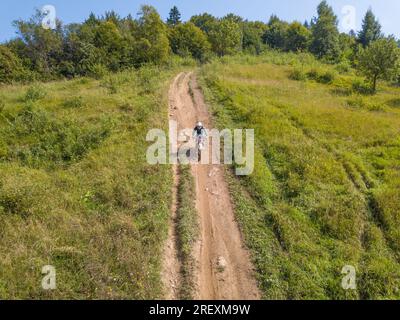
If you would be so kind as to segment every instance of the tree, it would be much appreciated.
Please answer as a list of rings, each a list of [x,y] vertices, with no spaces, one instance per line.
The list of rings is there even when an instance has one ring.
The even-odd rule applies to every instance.
[[[366,47],[372,42],[377,40],[383,36],[381,32],[381,26],[379,22],[375,17],[375,16],[370,8],[366,14],[363,20],[362,25],[362,29],[358,34],[358,42],[362,44],[364,48]]]
[[[361,50],[359,55],[358,68],[371,83],[372,89],[376,93],[377,83],[378,79],[390,80],[397,74],[399,67],[400,50],[397,45],[396,41],[392,38],[382,38],[373,42],[366,48]]]
[[[0,45],[0,83],[10,83],[16,81],[23,81],[28,80],[32,76],[29,71],[24,68],[21,61],[18,56],[13,53],[10,49],[3,45]]]
[[[190,54],[194,58],[201,60],[203,60],[212,47],[203,31],[190,22],[180,24],[173,28],[170,34],[170,42],[172,50],[175,54],[178,54],[184,56]]]
[[[228,54],[232,54],[239,51],[242,47],[242,31],[239,25],[235,22],[231,20],[223,19],[212,25],[209,35],[209,39],[212,45],[212,49],[218,56],[222,56]]]
[[[340,46],[341,58],[350,62],[354,60],[357,53],[357,43],[356,38],[354,32],[349,31],[349,34],[343,33],[342,32],[339,36],[339,40]]]
[[[136,39],[134,56],[136,61],[135,64],[139,65],[146,62],[160,63],[165,62],[169,56],[170,48],[166,25],[164,24],[155,8],[151,6],[145,5],[140,9],[137,29],[135,32],[135,39]]]
[[[24,44],[25,48],[22,52],[26,55],[20,58],[30,60],[30,64],[34,70],[41,74],[43,78],[47,79],[52,78],[56,75],[58,65],[62,59],[63,28],[60,21],[57,21],[57,26],[55,30],[49,30],[42,27],[42,21],[44,14],[37,10],[36,13],[29,21],[18,20],[14,22],[14,26],[18,29],[18,35]]]
[[[111,22],[118,26],[120,21],[121,21],[121,17],[113,10],[109,11],[106,11],[104,17],[103,15],[102,20]]]
[[[268,27],[263,36],[263,39],[264,43],[268,44],[271,48],[281,49],[285,49],[286,40],[288,25],[287,23],[280,20],[277,16],[273,15],[272,15],[269,20]]]
[[[267,29],[267,25],[265,23],[257,21],[253,22],[246,21],[242,23],[243,27],[243,49],[253,54],[260,54],[262,50],[263,43],[262,42],[262,37]]]
[[[116,71],[120,69],[121,57],[123,50],[123,38],[119,30],[115,24],[112,19],[110,20],[101,21],[95,28],[94,43],[93,43],[96,48],[101,49],[102,56],[101,60],[110,70]]]
[[[333,11],[332,7],[329,6],[325,0],[319,4],[317,11],[318,11],[318,17],[312,21],[312,41],[310,49],[313,54],[320,58],[325,58],[330,61],[337,61],[340,55],[340,50],[338,25],[338,21],[336,16]]]
[[[173,26],[175,26],[181,23],[181,15],[177,7],[175,6],[170,10],[169,17],[167,20],[167,24]]]
[[[98,20],[93,12],[91,12],[88,18],[89,19],[86,19],[84,23],[88,25],[94,26],[95,25],[100,21]]]
[[[243,22],[243,18],[239,16],[232,13],[231,13],[227,14],[227,15],[223,17],[223,19],[230,20],[237,23],[237,24],[241,24]]]
[[[204,13],[204,14],[192,16],[190,20],[193,24],[199,28],[204,32],[207,34],[209,34],[209,33],[215,24],[218,22],[216,18],[213,16],[207,13]]]
[[[287,30],[286,42],[285,49],[291,51],[304,51],[308,49],[309,43],[311,36],[311,32],[299,22],[294,22],[289,25],[289,26]]]

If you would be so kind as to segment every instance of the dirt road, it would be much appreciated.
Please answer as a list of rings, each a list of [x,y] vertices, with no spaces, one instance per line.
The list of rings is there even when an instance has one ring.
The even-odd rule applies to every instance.
[[[200,238],[194,249],[194,253],[197,266],[195,272],[196,291],[194,295],[195,299],[228,300],[241,299],[245,300],[252,299],[260,299],[260,294],[253,276],[253,270],[248,251],[244,248],[242,237],[235,219],[233,208],[227,186],[224,177],[224,168],[220,165],[207,165],[191,164],[192,171],[196,186],[196,207],[199,215],[200,227]],[[197,121],[202,121],[208,129],[211,125],[209,115],[202,92],[198,87],[196,79],[193,73],[181,73],[176,77],[171,86],[169,95],[170,111],[170,118],[178,122],[178,130],[193,128]],[[176,203],[174,199],[172,224],[166,249],[163,276],[165,285],[168,291],[167,299],[175,299],[179,282],[179,262],[176,245],[176,232],[174,228]],[[174,172],[176,181],[177,171],[175,167]],[[176,185],[173,190],[176,192]]]

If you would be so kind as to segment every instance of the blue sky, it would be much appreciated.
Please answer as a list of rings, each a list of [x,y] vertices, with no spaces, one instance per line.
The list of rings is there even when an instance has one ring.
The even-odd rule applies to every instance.
[[[113,9],[121,15],[124,16],[130,13],[135,16],[141,4],[150,4],[156,7],[163,18],[167,17],[170,9],[173,5],[177,5],[182,14],[184,20],[197,13],[208,12],[216,16],[222,16],[230,12],[237,14],[250,20],[256,20],[267,21],[270,15],[274,13],[283,19],[289,21],[296,20],[303,21],[315,15],[317,6],[320,0],[195,0],[143,0],[139,1],[135,0],[0,0],[0,42],[7,40],[15,36],[15,30],[12,26],[12,21],[20,18],[27,19],[31,16],[35,8],[41,8],[45,5],[54,5],[57,11],[57,17],[66,23],[83,21],[91,11],[97,14],[101,14],[108,10]],[[400,38],[400,20],[398,16],[400,9],[400,1],[396,0],[329,0],[339,18],[343,16],[341,12],[344,6],[351,5],[356,9],[356,23],[357,29],[361,25],[361,21],[366,10],[371,7],[379,19],[386,34],[393,34]]]

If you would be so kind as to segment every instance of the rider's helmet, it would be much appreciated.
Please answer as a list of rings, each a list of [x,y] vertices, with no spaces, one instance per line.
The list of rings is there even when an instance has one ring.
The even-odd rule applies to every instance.
[[[200,127],[204,127],[203,126],[202,122],[198,121],[200,122],[197,122],[196,126],[200,128]]]

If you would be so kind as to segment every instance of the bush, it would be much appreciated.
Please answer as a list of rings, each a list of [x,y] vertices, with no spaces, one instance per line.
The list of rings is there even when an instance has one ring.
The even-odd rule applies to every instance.
[[[0,45],[0,83],[11,83],[15,81],[29,81],[33,79],[31,72],[23,67],[22,63],[19,57],[16,55],[8,48],[6,46]]]
[[[1,97],[0,99],[0,113],[2,113],[3,112],[5,107],[5,103],[3,99]]]
[[[357,93],[366,95],[370,95],[374,93],[374,91],[372,87],[364,81],[362,80],[356,79],[358,80],[354,80],[352,84],[352,90]]]
[[[330,71],[326,71],[318,76],[317,81],[317,82],[325,84],[330,84],[335,80],[336,76],[334,72]]]
[[[335,80],[336,76],[334,72],[329,70],[325,71],[319,70],[315,68],[313,68],[307,72],[307,77],[312,80],[316,81],[320,83],[326,84],[330,84]]]
[[[319,71],[316,69],[314,68],[310,70],[307,73],[307,77],[308,79],[317,80],[319,75]]]
[[[295,69],[290,72],[289,77],[290,79],[298,81],[303,81],[307,80],[307,76],[303,70],[299,69]]]
[[[37,84],[33,85],[34,86],[29,87],[25,95],[24,100],[24,101],[29,102],[34,102],[38,100],[42,99],[46,96],[46,92],[43,87]]]

